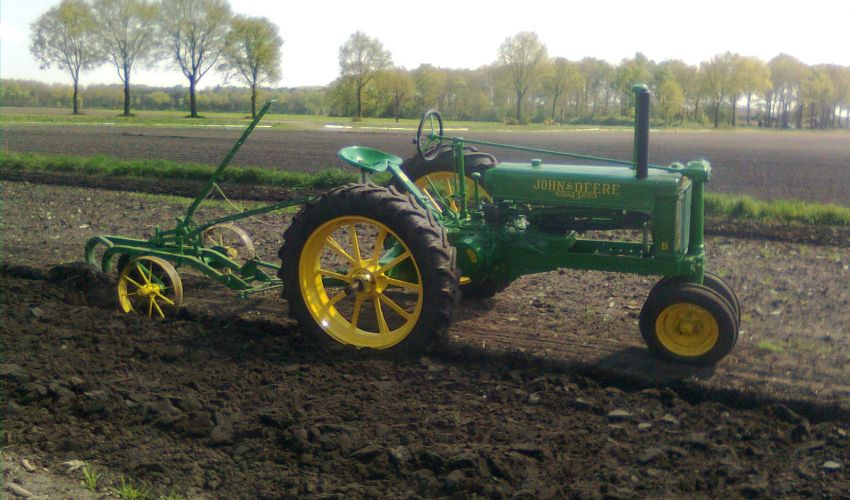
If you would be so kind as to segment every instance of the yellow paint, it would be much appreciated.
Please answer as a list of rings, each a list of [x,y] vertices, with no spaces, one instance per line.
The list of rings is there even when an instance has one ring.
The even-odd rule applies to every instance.
[[[533,189],[539,191],[553,192],[556,196],[571,199],[595,199],[601,196],[618,197],[621,193],[621,185],[617,183],[583,182],[573,182],[550,179],[535,179]]]
[[[694,304],[682,302],[673,304],[663,309],[656,319],[655,328],[656,336],[664,348],[674,354],[685,357],[696,357],[708,353],[717,343],[719,336],[719,329],[717,321],[711,313],[706,309]]]
[[[304,303],[315,321],[329,336],[344,344],[379,349],[389,348],[401,341],[415,328],[422,311],[424,290],[418,265],[409,249],[397,234],[378,221],[362,216],[343,216],[324,223],[309,236],[301,252],[299,263],[299,284]],[[392,270],[401,263],[410,263],[416,277],[416,282],[408,282],[390,276]],[[384,243],[389,236],[401,245],[402,252],[388,262],[380,262],[385,251]],[[321,267],[332,258],[343,261],[332,270]],[[375,319],[375,325],[364,325],[361,316],[365,312]],[[401,292],[406,292],[407,308],[396,302]],[[336,280],[337,284],[326,286],[325,278]],[[396,321],[388,323],[388,315]],[[343,287],[339,282],[347,283]]]

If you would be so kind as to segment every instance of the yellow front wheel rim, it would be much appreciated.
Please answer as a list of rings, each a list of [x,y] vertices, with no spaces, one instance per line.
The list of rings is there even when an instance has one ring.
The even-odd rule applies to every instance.
[[[678,303],[665,307],[656,319],[656,334],[663,347],[673,354],[685,357],[694,357],[704,355],[713,349],[719,338],[719,327],[716,319],[708,310],[695,304],[685,303]]]
[[[120,309],[126,313],[136,313],[152,317],[164,318],[176,312],[182,304],[182,283],[173,266],[162,258],[151,256],[142,256],[131,260],[120,272],[117,289]]]
[[[424,292],[420,270],[410,250],[397,234],[380,222],[363,216],[345,216],[330,220],[313,231],[305,243],[299,261],[299,285],[304,303],[318,326],[339,342],[355,346],[381,349],[393,346],[410,334],[419,320],[422,310]]]

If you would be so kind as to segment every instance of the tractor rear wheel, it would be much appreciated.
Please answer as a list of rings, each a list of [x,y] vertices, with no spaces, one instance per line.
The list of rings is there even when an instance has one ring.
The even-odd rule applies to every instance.
[[[402,164],[401,169],[418,188],[431,190],[433,185],[439,190],[439,194],[444,197],[454,194],[455,169],[453,151],[452,147],[448,145],[442,145],[434,154],[434,159],[427,161],[417,155],[408,159]],[[468,146],[464,148],[465,184],[467,200],[471,200],[474,195],[474,181],[472,176],[475,172],[483,175],[485,171],[495,166],[498,162],[494,156],[480,151],[476,147]],[[491,198],[479,181],[479,195],[482,200],[491,201]],[[396,186],[399,190],[403,190],[403,185],[393,178],[392,184]]]
[[[457,191],[457,180],[452,147],[448,145],[442,145],[433,160],[427,161],[416,155],[403,162],[402,169],[412,182],[421,190],[428,190],[433,198],[447,200],[447,205],[440,208],[459,212],[458,204],[451,199]],[[475,181],[471,175],[475,173],[483,174],[498,163],[495,157],[468,145],[464,150],[465,177],[464,184],[466,201],[472,201],[474,197]],[[461,289],[464,297],[480,299],[492,297],[510,283],[497,282],[493,280],[475,280],[461,279]],[[479,181],[478,191],[480,200],[489,202],[493,199]],[[395,178],[392,183],[400,190],[405,189]]]
[[[443,336],[449,327],[459,296],[455,249],[448,242],[445,229],[409,195],[401,193],[393,187],[385,188],[370,184],[352,184],[330,191],[317,200],[310,202],[297,214],[284,234],[284,243],[279,252],[283,264],[278,274],[284,284],[284,296],[289,302],[290,314],[314,340],[326,343],[331,340],[358,348],[389,349],[410,353],[421,352]]]
[[[662,358],[676,362],[694,365],[713,365],[729,353],[737,342],[738,334],[738,323],[734,312],[726,299],[707,286],[673,281],[659,288],[647,298],[640,315],[639,322],[641,334],[651,351]]]

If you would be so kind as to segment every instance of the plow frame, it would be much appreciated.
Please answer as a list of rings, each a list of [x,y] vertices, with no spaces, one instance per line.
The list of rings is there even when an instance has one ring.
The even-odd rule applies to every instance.
[[[135,238],[116,235],[98,235],[88,240],[85,247],[85,261],[91,264],[99,265],[103,272],[111,272],[115,256],[126,256],[130,258],[145,256],[159,257],[177,266],[188,266],[238,292],[243,297],[252,294],[282,287],[282,281],[275,276],[281,265],[260,260],[251,256],[243,265],[217,249],[204,246],[203,235],[205,231],[215,226],[289,208],[309,201],[312,197],[293,199],[244,211],[198,224],[194,219],[194,214],[210,194],[232,159],[270,107],[273,101],[265,104],[210,177],[199,193],[192,201],[183,217],[178,217],[174,229],[162,230],[155,228],[153,236],[148,239]],[[105,248],[98,264],[98,250],[101,246]]]

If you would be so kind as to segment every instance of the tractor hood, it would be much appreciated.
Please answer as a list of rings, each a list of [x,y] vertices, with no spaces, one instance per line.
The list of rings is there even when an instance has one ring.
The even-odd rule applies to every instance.
[[[488,193],[495,199],[507,199],[519,202],[610,209],[617,209],[653,212],[658,198],[676,199],[691,185],[690,179],[677,172],[650,169],[647,179],[637,179],[633,168],[622,166],[571,165],[542,164],[538,159],[530,163],[501,163],[484,173],[483,184]]]

